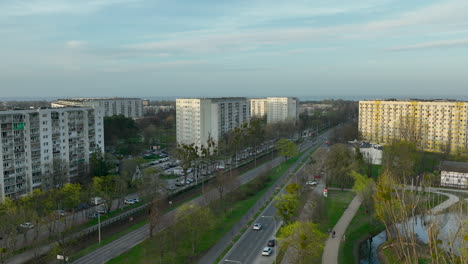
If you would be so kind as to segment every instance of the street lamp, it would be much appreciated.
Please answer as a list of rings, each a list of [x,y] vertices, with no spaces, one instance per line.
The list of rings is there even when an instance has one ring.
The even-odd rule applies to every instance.
[[[276,234],[277,230],[277,226],[276,219],[274,216],[267,216],[263,215],[260,217],[265,218],[272,218],[274,222],[275,229],[274,230],[274,235],[275,239],[276,247],[274,250],[275,260],[275,264],[277,263],[277,249],[279,248],[278,243],[277,235]]]
[[[223,260],[226,262],[230,262],[242,264],[240,261],[231,260],[227,259]]]

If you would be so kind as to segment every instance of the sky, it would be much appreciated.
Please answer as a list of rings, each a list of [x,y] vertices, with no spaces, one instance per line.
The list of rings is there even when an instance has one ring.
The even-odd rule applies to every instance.
[[[232,0],[228,1],[210,0],[185,1],[171,0],[0,0],[0,97],[57,97],[126,96],[148,97],[245,96],[289,96],[343,98],[352,96],[369,98],[408,97],[466,98],[468,94],[468,0],[316,0],[312,1],[292,0]]]

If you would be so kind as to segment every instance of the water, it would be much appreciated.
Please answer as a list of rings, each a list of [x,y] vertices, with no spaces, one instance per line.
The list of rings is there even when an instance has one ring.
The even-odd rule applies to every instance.
[[[463,223],[467,217],[452,213],[447,213],[431,217],[433,221],[440,227],[440,233],[438,237],[442,242],[442,248],[447,250],[450,248],[448,244],[455,236],[459,223]],[[386,232],[384,231],[377,235],[361,243],[359,249],[359,264],[379,264],[377,253],[377,248],[386,241]],[[428,235],[426,229],[426,225],[431,219],[429,216],[424,217],[418,216],[407,221],[410,223],[415,220],[414,230],[417,237],[424,243],[428,243]],[[454,249],[457,254],[462,242],[460,237],[454,240]]]

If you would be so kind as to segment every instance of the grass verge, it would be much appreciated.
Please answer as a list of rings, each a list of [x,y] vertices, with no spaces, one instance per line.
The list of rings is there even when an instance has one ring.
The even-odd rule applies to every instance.
[[[237,201],[233,201],[229,203],[225,202],[217,205],[217,220],[213,228],[201,234],[200,242],[195,251],[195,254],[190,254],[188,249],[189,245],[181,241],[179,247],[175,250],[178,253],[174,255],[166,254],[163,258],[166,263],[186,263],[200,256],[210,248],[236,224],[239,220],[263,195],[297,160],[304,152],[297,156],[283,163],[271,170],[268,174],[267,180],[261,189],[253,191],[252,186],[259,183],[254,180],[241,186],[236,192],[242,193],[245,198]],[[153,239],[148,239],[143,242],[122,255],[111,260],[107,263],[148,263],[153,259],[158,257],[154,249],[159,246],[157,241]],[[170,233],[175,231],[176,225],[164,231]],[[219,200],[213,203],[220,203]],[[233,197],[237,195],[232,194]]]

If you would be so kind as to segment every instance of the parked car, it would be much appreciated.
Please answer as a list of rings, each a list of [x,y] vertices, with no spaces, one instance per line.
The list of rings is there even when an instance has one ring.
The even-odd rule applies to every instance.
[[[262,226],[260,223],[255,223],[253,226],[253,230],[260,230]]]
[[[33,229],[34,227],[34,225],[33,224],[29,222],[24,222],[26,223],[20,224],[21,229],[22,228],[29,229]]]
[[[137,203],[141,202],[140,198],[136,197],[138,198],[134,198],[133,200],[136,204]]]
[[[95,213],[90,213],[88,214],[88,218],[97,218],[98,217],[98,213],[94,212]]]
[[[57,215],[62,216],[66,216],[66,212],[63,210],[56,210]]]
[[[97,210],[97,213],[102,214],[107,214],[108,212],[108,210],[103,208],[101,208]]]
[[[169,187],[170,190],[175,190],[177,187],[174,185],[170,186]]]
[[[267,245],[269,247],[275,247],[275,241],[276,243],[275,239],[270,239],[272,240],[268,240]]]
[[[316,186],[318,183],[314,181],[308,181],[307,180],[306,185],[309,185]]]
[[[130,205],[135,204],[135,201],[132,199],[125,199],[124,202],[125,204]]]
[[[265,247],[262,252],[262,256],[270,256],[272,253],[272,248],[270,247]]]

